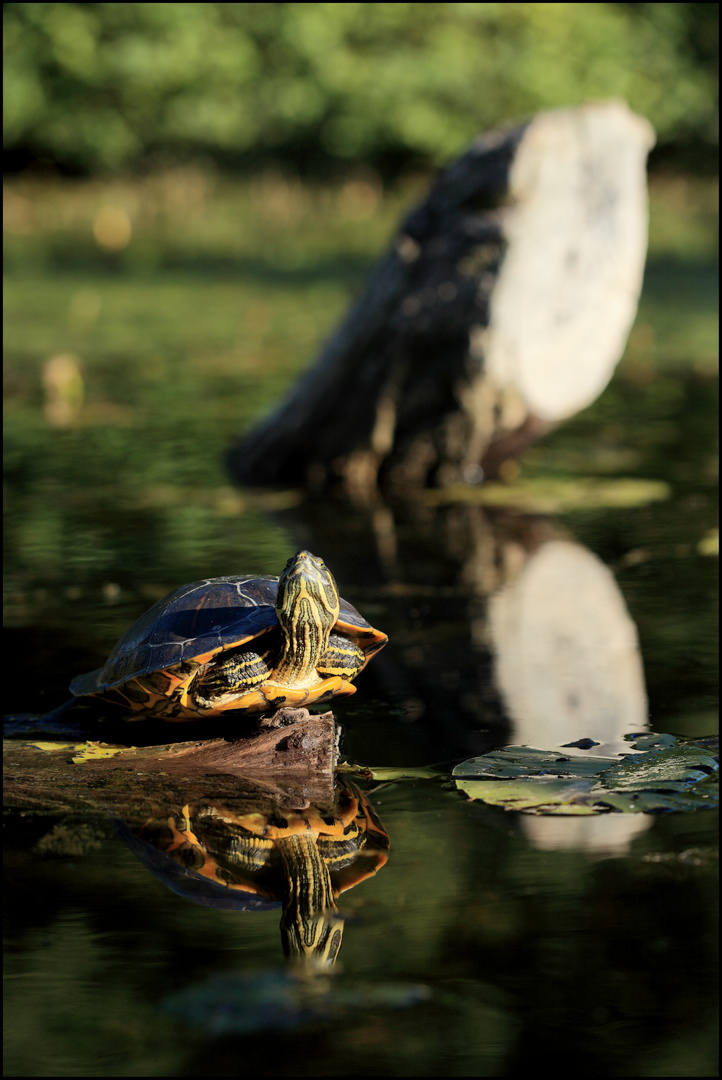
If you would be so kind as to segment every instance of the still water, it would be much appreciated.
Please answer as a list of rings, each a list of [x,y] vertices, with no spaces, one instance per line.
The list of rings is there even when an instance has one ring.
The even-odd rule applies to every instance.
[[[165,833],[164,850],[247,808],[214,775],[177,799],[163,768],[139,768],[131,821],[116,821],[113,772],[87,783],[74,801],[38,781],[52,748],[23,750],[10,775],[26,794],[8,804],[5,822],[5,1074],[13,1076],[518,1075],[547,1062],[597,1076],[717,1076],[717,811],[548,817],[512,812],[466,798],[450,778],[454,764],[508,744],[528,744],[549,751],[576,740],[593,739],[592,756],[628,752],[623,735],[651,730],[691,739],[716,734],[716,380],[705,360],[651,369],[643,351],[662,326],[690,273],[652,264],[637,333],[638,356],[592,408],[526,455],[504,495],[472,487],[444,501],[362,507],[235,491],[222,471],[222,454],[236,433],[290,381],[278,358],[292,348],[310,351],[327,327],[327,307],[345,308],[338,272],[243,273],[229,281],[209,262],[191,266],[177,254],[148,271],[140,250],[127,265],[96,264],[78,239],[62,250],[63,275],[53,272],[60,225],[46,237],[24,235],[9,249],[11,306],[6,433],[6,712],[40,714],[63,703],[71,677],[101,665],[118,637],[155,599],[184,582],[228,574],[278,574],[292,552],[305,547],[327,560],[345,597],[390,641],[359,678],[357,695],[335,702],[343,760],[379,770],[375,779],[354,777],[358,830],[366,838],[364,875],[347,869],[331,931],[343,934],[336,962],[321,975],[285,961],[279,900],[218,907],[189,898],[152,851],[151,837]],[[181,725],[156,731],[125,724],[125,742],[151,746],[204,736]],[[699,304],[706,320],[718,294],[705,265],[685,311]],[[70,421],[52,415],[56,383],[71,406]],[[68,748],[62,775],[83,775]]]
[[[716,813],[539,818],[470,803],[444,778],[364,784],[365,793],[389,838],[388,861],[339,897],[344,940],[333,973],[297,980],[283,956],[278,910],[226,910],[200,905],[174,892],[102,813],[10,814],[7,831],[6,1071],[8,1075],[516,1075],[547,1053],[565,1067],[582,1067],[596,1075],[715,1075]],[[683,648],[711,649],[704,605],[693,632],[688,623],[711,564],[705,554],[678,542],[677,574],[669,575],[668,520],[684,517],[668,500],[641,508],[589,512],[573,533],[573,520],[456,505],[393,521],[396,551],[389,551],[389,521],[347,510],[342,518],[319,506],[283,511],[277,519],[298,541],[337,551],[334,568],[346,594],[374,624],[388,631],[391,642],[361,677],[357,696],[337,702],[344,759],[373,766],[449,763],[509,742],[551,747],[582,737],[594,737],[607,753],[622,733],[652,727],[688,735],[706,734],[710,715],[704,671],[678,669],[673,684],[663,668]],[[587,542],[595,533],[600,551],[643,527],[646,543],[610,569]],[[383,581],[392,559],[397,578]]]

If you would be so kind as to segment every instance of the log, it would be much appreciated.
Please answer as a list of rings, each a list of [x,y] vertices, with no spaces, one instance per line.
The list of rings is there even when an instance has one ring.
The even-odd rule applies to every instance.
[[[647,212],[645,161],[654,138],[650,125],[618,101],[543,113],[520,126],[481,137],[437,179],[425,199],[409,213],[357,302],[285,401],[247,433],[229,454],[229,468],[244,485],[326,487],[340,483],[354,495],[377,487],[400,493],[462,481],[477,483],[530,442],[592,402],[608,382],[621,355],[636,312],[646,252]]]
[[[252,737],[230,741],[219,739],[141,747],[114,746],[104,743],[56,743],[43,740],[5,740],[3,749],[4,808],[34,814],[95,811],[131,820],[143,820],[149,802],[168,803],[202,800],[211,796],[222,801],[235,798],[248,787],[262,792],[283,809],[303,809],[314,803],[333,804],[334,776],[337,754],[337,733],[334,714],[310,715],[306,709],[286,710],[285,726],[269,727]]]

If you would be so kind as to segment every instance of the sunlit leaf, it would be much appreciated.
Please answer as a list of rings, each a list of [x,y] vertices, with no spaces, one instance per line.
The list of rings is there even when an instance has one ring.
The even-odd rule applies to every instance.
[[[111,746],[106,744],[94,742],[87,742],[77,747],[72,759],[74,764],[79,764],[85,761],[111,758],[118,754],[129,749],[128,747],[120,746]]]
[[[590,781],[574,782],[548,778],[496,781],[461,778],[456,781],[457,787],[473,800],[478,800],[510,810],[548,814],[591,815],[598,812],[590,801],[593,785]]]
[[[605,771],[602,775],[605,785],[618,789],[646,790],[651,785],[682,785],[688,788],[718,771],[718,763],[714,755],[693,745],[679,744],[673,747],[662,747],[642,754],[632,755]]]
[[[75,765],[90,760],[99,760],[111,758],[123,751],[128,751],[128,747],[120,745],[113,746],[103,743],[90,741],[82,742],[66,742],[37,740],[25,744],[47,753],[73,750],[72,761]]]
[[[37,740],[37,741],[29,742],[27,745],[45,752],[54,752],[63,750],[76,749],[76,743],[69,743],[46,741]]]
[[[427,780],[438,779],[441,773],[434,768],[421,766],[407,767],[396,766],[392,767],[370,767],[358,765],[347,765],[343,764],[336,770],[342,772],[350,772],[362,777],[379,781],[391,781],[413,779],[423,779]]]
[[[595,756],[581,757],[567,755],[558,751],[547,751],[525,746],[507,746],[461,763],[453,771],[454,777],[506,778],[519,777],[572,777],[595,776],[605,768],[618,763],[616,758]]]

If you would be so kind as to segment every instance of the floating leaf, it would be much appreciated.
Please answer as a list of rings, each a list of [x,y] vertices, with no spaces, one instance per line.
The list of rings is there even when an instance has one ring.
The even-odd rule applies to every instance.
[[[455,767],[453,774],[457,787],[470,798],[513,810],[541,815],[585,815],[605,813],[654,813],[714,807],[718,805],[718,761],[707,741],[684,742],[671,735],[645,733],[625,736],[637,752],[612,758],[584,753],[584,746],[594,747],[592,740],[578,740],[572,753],[547,751],[525,746],[508,746],[466,761]]]
[[[677,745],[678,741],[675,736],[667,733],[661,734],[650,732],[645,732],[641,733],[633,733],[624,736],[625,740],[631,743],[636,750],[643,751],[647,751],[662,747],[671,747]]]
[[[456,781],[457,787],[473,800],[478,800],[510,810],[539,813],[574,815],[591,815],[599,812],[589,803],[593,785],[590,781],[572,782],[544,777],[535,779],[525,778],[518,780],[478,780],[462,778]]]
[[[370,767],[358,765],[343,764],[337,767],[337,771],[344,772],[350,772],[363,778],[386,782],[400,780],[415,779],[438,780],[440,776],[449,775],[433,768],[421,766],[407,767],[396,766],[382,767]]]
[[[618,789],[646,790],[652,785],[672,788],[676,785],[682,785],[674,789],[688,788],[718,771],[718,764],[714,754],[687,743],[668,747],[662,747],[640,754],[630,755],[601,774],[605,785]]]
[[[452,775],[456,778],[460,777],[501,778],[528,777],[570,777],[595,776],[603,769],[619,763],[617,758],[597,756],[582,757],[557,751],[546,751],[526,746],[513,745],[492,751],[482,756],[467,760],[454,768]]]

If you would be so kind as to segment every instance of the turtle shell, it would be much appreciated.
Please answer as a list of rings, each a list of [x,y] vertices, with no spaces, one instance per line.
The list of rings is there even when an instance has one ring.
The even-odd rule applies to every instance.
[[[222,652],[240,647],[279,627],[275,606],[279,578],[272,576],[233,576],[205,579],[179,587],[155,604],[122,636],[101,668],[75,678],[69,688],[76,697],[95,696],[120,704],[132,710],[149,712],[168,720],[185,721],[219,714],[229,709],[261,710],[319,702],[356,691],[354,685],[341,675],[329,676],[310,688],[255,687],[233,701],[207,708],[200,707],[189,699],[189,686],[197,670]],[[365,664],[387,641],[386,635],[372,627],[351,604],[341,598],[339,615],[333,631],[351,639],[364,652]]]

